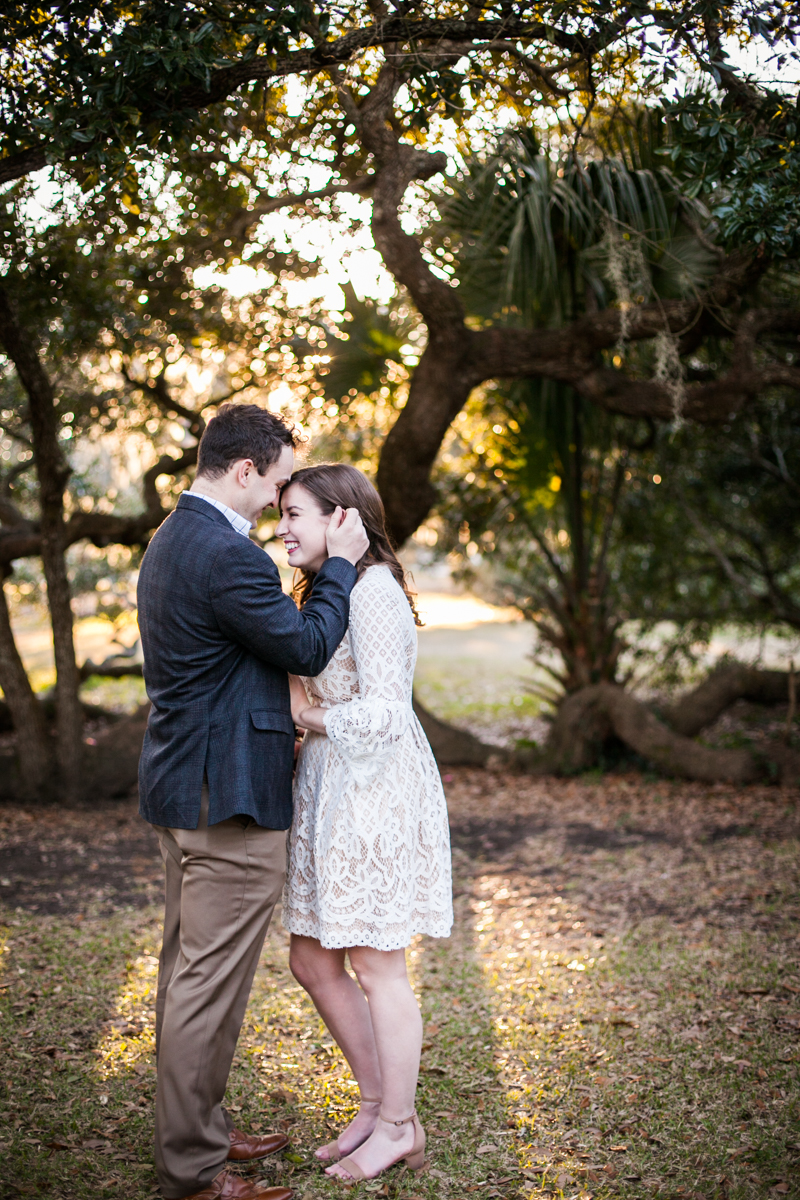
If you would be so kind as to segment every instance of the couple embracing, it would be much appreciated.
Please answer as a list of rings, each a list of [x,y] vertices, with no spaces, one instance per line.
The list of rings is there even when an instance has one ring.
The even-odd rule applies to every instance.
[[[147,689],[152,705],[140,766],[140,812],[156,829],[166,870],[166,904],[157,998],[156,1167],[167,1200],[289,1200],[291,1189],[254,1182],[227,1170],[226,1163],[263,1159],[288,1144],[284,1134],[252,1134],[236,1129],[222,1102],[257,963],[275,904],[283,892],[282,921],[291,934],[291,971],[310,996],[349,1064],[361,1093],[359,1111],[334,1142],[315,1151],[325,1170],[345,1183],[376,1176],[402,1158],[414,1170],[424,1164],[425,1136],[414,1109],[422,1032],[420,1013],[406,974],[405,948],[416,933],[447,937],[453,920],[446,807],[438,771],[411,705],[417,617],[402,568],[387,537],[381,500],[363,473],[343,464],[294,469],[295,433],[278,418],[254,405],[225,405],[209,423],[199,446],[197,478],[148,545],[139,577],[139,612]],[[276,565],[247,535],[267,507],[280,507],[278,530],[297,573],[294,599],[284,594]],[[305,731],[294,774],[295,729]]]

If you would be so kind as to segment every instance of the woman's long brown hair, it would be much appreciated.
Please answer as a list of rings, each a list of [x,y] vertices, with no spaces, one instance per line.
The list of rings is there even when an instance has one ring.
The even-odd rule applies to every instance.
[[[414,596],[408,586],[405,572],[390,542],[386,528],[384,507],[377,491],[362,472],[347,464],[336,463],[307,467],[295,472],[282,491],[282,495],[295,483],[299,484],[313,496],[325,516],[332,514],[336,507],[357,509],[369,539],[369,549],[356,565],[359,580],[367,568],[374,565],[387,565],[406,595],[417,626],[422,625],[415,604]],[[292,595],[301,609],[312,591],[315,573],[300,567],[296,572]]]

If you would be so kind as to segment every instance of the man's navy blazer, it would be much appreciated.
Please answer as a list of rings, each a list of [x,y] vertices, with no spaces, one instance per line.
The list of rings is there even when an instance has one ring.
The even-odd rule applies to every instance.
[[[343,558],[329,558],[316,577],[313,592],[301,612],[282,590],[278,569],[264,550],[234,530],[224,514],[200,498],[184,492],[176,508],[156,532],[143,558],[138,585],[138,608],[147,692],[152,704],[140,762],[140,814],[149,822],[167,827],[197,828],[203,777],[208,776],[210,825],[242,813],[266,828],[285,829],[291,824],[294,735],[287,672],[314,677],[326,666],[344,636],[349,617],[349,598],[357,570]]]

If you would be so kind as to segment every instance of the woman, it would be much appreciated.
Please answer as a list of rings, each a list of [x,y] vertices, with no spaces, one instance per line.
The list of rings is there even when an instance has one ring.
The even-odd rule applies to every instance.
[[[351,598],[349,630],[327,668],[315,679],[290,678],[294,721],[305,733],[297,767],[283,921],[291,936],[291,970],[307,991],[343,1052],[358,1083],[361,1097],[358,1113],[334,1142],[316,1151],[328,1174],[346,1182],[374,1177],[403,1157],[413,1170],[424,1165],[425,1136],[414,1109],[422,1036],[421,1014],[406,974],[405,951],[414,933],[448,936],[452,923],[449,836],[445,801],[436,764],[411,704],[418,618],[399,562],[387,537],[382,501],[365,476],[353,467],[337,463],[296,471],[281,497],[282,518],[277,530],[300,577],[295,593],[301,608],[326,557],[325,531],[335,506],[358,509],[370,540]],[[344,969],[346,955],[359,983]]]

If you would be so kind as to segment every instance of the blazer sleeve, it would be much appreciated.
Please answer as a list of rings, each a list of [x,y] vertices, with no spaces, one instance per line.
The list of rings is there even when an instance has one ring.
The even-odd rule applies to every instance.
[[[356,580],[356,568],[342,558],[329,558],[316,577],[312,594],[302,610],[282,590],[279,572],[271,558],[253,543],[237,536],[235,540],[230,538],[215,559],[210,578],[210,597],[213,610],[222,632],[261,659],[294,674],[316,676],[324,669],[344,636],[349,618],[349,597]]]

